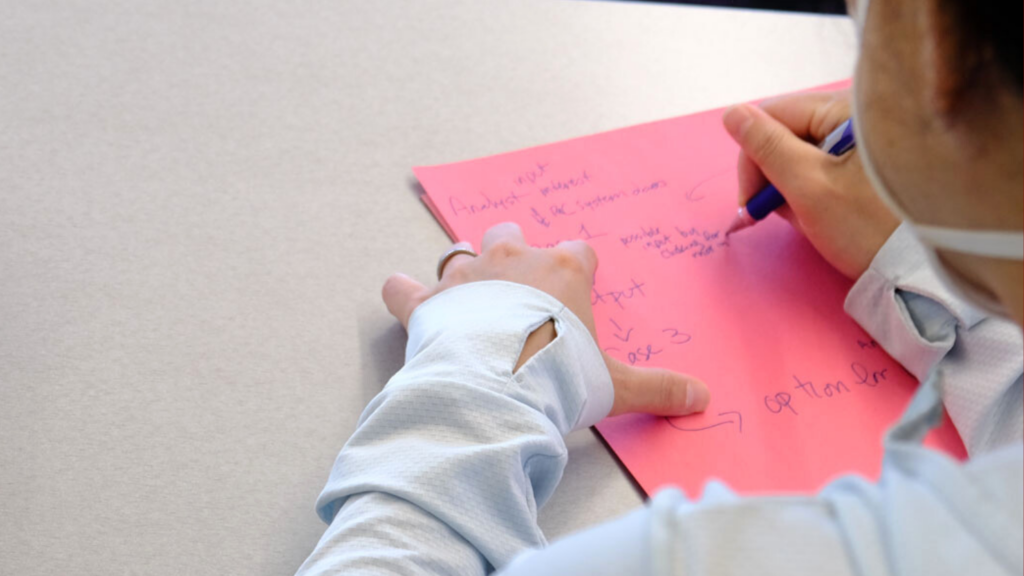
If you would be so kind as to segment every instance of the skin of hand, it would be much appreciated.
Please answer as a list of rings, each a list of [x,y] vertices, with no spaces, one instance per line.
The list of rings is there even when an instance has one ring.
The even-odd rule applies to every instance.
[[[406,275],[396,274],[388,278],[381,293],[388,309],[406,328],[414,310],[429,298],[451,287],[475,281],[500,280],[527,285],[543,291],[562,302],[585,324],[593,338],[597,341],[591,302],[592,281],[598,264],[597,255],[584,241],[567,241],[547,250],[528,246],[518,225],[504,222],[493,227],[484,234],[479,257],[462,254],[449,258],[438,285],[428,288]],[[698,379],[664,369],[629,366],[602,353],[614,385],[614,402],[610,416],[632,412],[641,412],[670,416],[682,415],[703,411],[708,405],[710,396],[707,386]],[[554,323],[549,321],[529,335],[514,370],[519,369],[527,360],[556,338]],[[458,247],[470,248],[470,244],[460,243]]]
[[[764,101],[760,106],[741,104],[730,108],[723,114],[723,125],[741,148],[738,160],[739,201],[741,206],[770,181],[785,197],[787,204],[776,211],[805,236],[825,259],[848,278],[856,279],[867,269],[875,255],[899,224],[899,220],[874,192],[863,170],[856,150],[839,157],[829,155],[815,145],[851,116],[849,90],[788,95]]]

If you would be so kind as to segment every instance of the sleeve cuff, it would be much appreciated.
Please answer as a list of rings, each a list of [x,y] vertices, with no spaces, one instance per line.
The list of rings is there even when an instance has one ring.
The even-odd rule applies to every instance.
[[[600,351],[588,329],[576,315],[555,298],[542,291],[522,284],[500,281],[466,283],[444,291],[420,305],[410,319],[406,355],[407,369],[428,369],[433,376],[455,380],[464,379],[467,372],[473,373],[476,384],[504,394],[543,412],[563,434],[595,424],[610,413],[614,397],[611,378]],[[528,335],[548,320],[555,321],[556,337],[552,342],[533,356],[516,373],[512,372]]]
[[[925,249],[914,236],[909,226],[904,223],[897,228],[876,255],[867,271],[858,279],[847,296],[844,308],[882,347],[918,379],[923,380],[932,368],[951,348],[955,340],[957,327],[969,328],[983,319],[984,315],[952,294],[939,279],[929,265]]]

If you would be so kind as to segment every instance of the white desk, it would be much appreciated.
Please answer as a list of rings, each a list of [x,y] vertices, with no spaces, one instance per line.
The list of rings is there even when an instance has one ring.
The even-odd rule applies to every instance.
[[[379,289],[388,273],[401,270],[428,281],[448,239],[414,195],[410,166],[471,158],[676,115],[843,78],[851,73],[856,39],[844,19],[641,4],[561,0],[473,1],[101,1],[9,0],[0,19],[0,572],[7,574],[281,575],[293,573],[324,530],[312,507],[335,455],[353,429],[361,409],[402,362],[405,335],[380,303]],[[642,501],[611,456],[589,431],[573,435],[566,477],[540,519],[551,538],[622,513]]]

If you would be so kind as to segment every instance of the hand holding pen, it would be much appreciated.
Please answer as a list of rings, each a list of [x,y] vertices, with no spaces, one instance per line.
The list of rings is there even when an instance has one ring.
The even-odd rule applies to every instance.
[[[727,237],[733,233],[744,229],[765,218],[785,203],[785,198],[773,184],[769,183],[738,209],[738,214],[726,232]],[[825,139],[819,146],[821,150],[833,156],[841,156],[855,147],[855,140],[852,119],[847,119],[832,132]]]
[[[850,118],[849,91],[798,94],[767,100],[760,107],[743,104],[728,109],[723,116],[724,126],[741,147],[738,163],[739,194],[740,206],[745,207],[744,223],[764,217],[774,211],[805,235],[826,260],[851,279],[856,279],[864,272],[878,251],[900,222],[872,189],[863,171],[857,154],[843,138],[845,123]],[[829,150],[845,152],[836,156],[810,142],[823,142]],[[753,241],[740,234],[732,237],[732,242]],[[767,189],[756,201],[758,193]]]

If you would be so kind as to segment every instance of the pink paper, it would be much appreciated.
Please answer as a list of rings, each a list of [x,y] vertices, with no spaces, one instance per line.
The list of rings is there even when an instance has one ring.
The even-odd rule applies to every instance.
[[[532,245],[546,247],[568,239],[585,239],[601,259],[592,296],[600,346],[617,359],[640,366],[659,366],[695,375],[709,384],[713,399],[705,414],[669,419],[637,414],[607,419],[596,428],[647,493],[675,484],[696,495],[707,480],[717,477],[742,493],[810,491],[842,473],[855,472],[874,478],[879,473],[883,432],[897,420],[918,384],[843,312],[843,301],[852,283],[829,266],[802,236],[776,215],[725,242],[724,231],[736,211],[736,145],[722,128],[720,109],[469,161],[413,169],[426,192],[425,202],[453,238],[478,245],[486,228],[502,221],[517,221]],[[948,422],[928,438],[931,444],[962,458],[965,453],[956,431]]]

